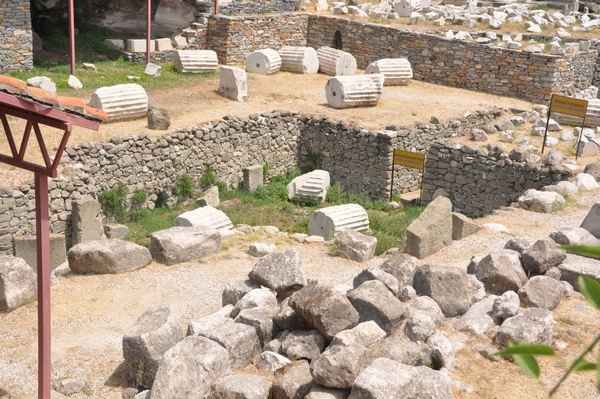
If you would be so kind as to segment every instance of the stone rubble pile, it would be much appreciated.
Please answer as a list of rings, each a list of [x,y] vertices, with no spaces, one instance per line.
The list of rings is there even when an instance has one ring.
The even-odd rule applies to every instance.
[[[139,388],[148,388],[139,397],[162,398],[247,397],[272,398],[375,397],[410,397],[452,398],[454,354],[451,337],[463,333],[482,337],[494,329],[490,343],[498,348],[506,346],[509,339],[524,343],[552,343],[553,311],[563,299],[574,295],[576,276],[584,274],[600,280],[600,261],[569,254],[556,247],[557,243],[600,243],[584,228],[555,230],[548,238],[534,242],[518,237],[511,238],[502,250],[474,256],[466,269],[441,265],[425,264],[408,254],[398,253],[376,268],[365,269],[347,283],[334,286],[308,281],[298,251],[292,248],[265,255],[256,262],[247,280],[230,281],[222,293],[222,309],[210,315],[189,321],[186,335],[180,330],[181,320],[167,307],[153,307],[143,314],[123,337],[124,356]],[[439,325],[454,326],[441,333]],[[486,344],[481,350],[490,350]]]

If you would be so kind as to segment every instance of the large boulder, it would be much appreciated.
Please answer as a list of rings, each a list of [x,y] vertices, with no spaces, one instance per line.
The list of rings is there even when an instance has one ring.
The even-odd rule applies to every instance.
[[[369,366],[360,373],[354,382],[349,399],[372,399],[395,398],[404,388],[418,373],[417,368],[389,359],[383,358],[377,358]]]
[[[550,345],[552,342],[552,326],[554,322],[551,312],[547,309],[535,308],[522,311],[516,316],[506,319],[502,324],[495,337],[495,344],[501,347],[505,347],[510,339],[520,343],[542,343]]]
[[[403,253],[397,253],[390,259],[383,263],[380,267],[380,269],[394,276],[398,281],[399,288],[401,289],[406,286],[413,286],[413,280],[416,270],[421,266],[421,262],[416,257]]]
[[[406,247],[405,252],[420,259],[424,258],[438,251],[448,245],[452,242],[452,204],[447,197],[439,196],[430,203],[416,220],[411,223],[406,232]]]
[[[245,295],[236,303],[232,312],[231,313],[231,317],[236,317],[241,311],[245,309],[256,308],[277,308],[277,301],[275,293],[271,290],[267,288],[258,288],[250,291]]]
[[[522,208],[536,212],[547,213],[560,209],[566,202],[564,198],[560,194],[551,191],[547,192],[533,189],[528,189],[522,196],[517,199],[518,203]]]
[[[558,248],[554,241],[550,237],[536,241],[533,245],[526,249],[522,254],[522,261],[524,270],[532,274],[543,274],[549,269],[558,265],[566,259],[566,251]]]
[[[283,340],[281,349],[286,356],[291,359],[305,359],[310,361],[320,355],[325,348],[327,342],[324,336],[317,330],[312,330],[306,331],[294,331],[287,335]]]
[[[551,310],[555,309],[559,305],[561,300],[564,295],[564,287],[561,282],[551,277],[543,276],[532,276],[527,282],[519,291],[518,294],[522,305],[530,307],[536,307]]]
[[[352,343],[348,345],[337,343],[329,346],[324,352],[311,362],[310,370],[315,382],[321,385],[333,388],[351,388],[353,383],[356,378],[372,361],[372,352],[366,347],[356,343]]]
[[[585,173],[579,173],[575,178],[573,182],[576,186],[580,192],[591,191],[600,188],[600,185],[592,175]]]
[[[6,312],[10,312],[35,300],[37,296],[37,276],[33,269],[21,258],[8,255],[0,255],[0,310]]]
[[[592,259],[570,254],[568,254],[566,260],[558,266],[561,272],[561,279],[569,283],[577,290],[579,289],[578,284],[578,277],[581,275],[587,276],[594,279],[600,283],[600,260]]]
[[[517,291],[527,281],[527,277],[521,263],[520,257],[518,252],[512,250],[502,249],[504,250],[492,252],[483,258],[478,265],[476,275],[477,279],[483,283],[487,291],[493,294],[500,295],[507,291]]]
[[[277,377],[273,383],[272,394],[272,399],[297,399],[304,398],[311,389],[314,383],[313,378],[310,371],[308,362],[304,361],[300,361],[287,368]]]
[[[272,385],[271,381],[264,376],[251,374],[241,374],[239,375],[232,375],[222,378],[214,385],[211,398],[214,399],[269,399]]]
[[[348,292],[347,297],[358,312],[360,317],[359,322],[374,321],[385,331],[389,334],[396,329],[406,313],[406,308],[404,304],[392,294],[382,282],[378,280],[371,280],[365,282],[358,287]]]
[[[580,227],[584,228],[592,234],[596,238],[600,239],[600,202],[597,202],[591,209],[583,221]]]
[[[147,248],[130,242],[116,239],[118,240],[101,240],[89,241],[78,244],[71,248],[68,253],[69,268],[76,273],[114,274],[136,270],[144,267],[151,263],[152,259],[150,252]]]
[[[223,290],[221,295],[222,301],[222,306],[225,306],[229,304],[235,305],[239,300],[252,290],[262,287],[259,283],[249,279],[244,280],[237,280],[231,281],[227,284]]]
[[[163,360],[157,372],[151,392],[152,399],[171,399],[175,398],[190,399],[203,398],[210,392],[210,388],[217,379],[231,370],[231,366],[227,350],[215,342],[203,337],[193,336],[188,336],[164,354]]]
[[[409,383],[405,385],[403,390],[398,393],[395,398],[398,399],[411,399],[415,398],[432,399],[453,399],[454,397],[452,391],[452,382],[449,376],[444,372],[433,370],[429,367],[421,366],[416,368],[416,375]]]
[[[165,353],[184,338],[180,318],[168,307],[155,306],[145,311],[123,336],[123,355],[135,379],[137,385],[147,388],[152,387],[156,374]]]
[[[432,351],[429,345],[419,344],[403,338],[393,336],[387,338],[379,344],[371,348],[374,358],[388,358],[399,362],[405,364],[413,366],[418,366],[423,365],[428,366],[432,366]]]
[[[556,230],[551,232],[550,236],[557,244],[562,245],[596,245],[600,243],[600,240],[594,237],[590,232],[583,228],[579,227],[575,227],[571,228],[568,228]]]
[[[152,256],[157,262],[169,265],[204,258],[210,255],[217,253],[221,250],[221,236],[217,230],[204,226],[198,226],[196,227],[173,227],[152,233],[150,237],[150,252]]]
[[[273,322],[273,317],[276,311],[276,307],[258,307],[256,308],[246,308],[239,312],[234,321],[238,323],[245,324],[254,328],[259,340],[260,347],[271,340],[276,329]]]
[[[346,297],[339,292],[334,290],[330,287],[316,283],[312,283],[293,294],[290,298],[289,304],[294,311],[310,325],[321,332],[329,341],[338,333],[346,329],[354,327],[359,322],[359,314]]]
[[[303,270],[299,251],[295,248],[290,248],[263,257],[257,262],[249,273],[249,277],[253,280],[274,290],[278,295],[287,296],[305,286],[306,280]]]
[[[588,164],[587,164],[584,169],[584,173],[591,175],[592,175],[597,182],[600,182],[600,162],[593,162]]]
[[[365,262],[373,258],[377,244],[377,238],[363,234],[358,231],[351,229],[344,229],[337,234],[336,238],[338,242],[341,255],[357,262]]]
[[[463,314],[469,309],[471,302],[469,295],[469,280],[465,271],[457,267],[453,267],[434,265],[424,265],[417,270],[414,277],[414,287],[418,295],[426,295],[435,300],[446,317],[452,317]]]
[[[386,333],[373,321],[368,321],[366,322],[360,323],[356,326],[350,329],[342,331],[335,335],[332,344],[341,344],[345,345],[358,344],[368,347],[382,341],[386,337]]]
[[[400,290],[398,280],[392,275],[380,269],[365,269],[355,276],[352,283],[354,288],[358,287],[362,284],[367,281],[374,280],[378,280],[382,282],[394,296],[398,297]]]
[[[408,311],[411,316],[417,313],[425,314],[437,325],[441,324],[445,319],[441,309],[437,302],[428,296],[420,296],[412,299],[405,303]]]

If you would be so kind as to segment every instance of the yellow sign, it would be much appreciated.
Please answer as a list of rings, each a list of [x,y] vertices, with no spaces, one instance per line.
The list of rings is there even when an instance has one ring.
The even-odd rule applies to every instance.
[[[425,155],[423,154],[395,149],[394,151],[393,164],[398,165],[419,169],[424,169],[424,165]]]
[[[588,101],[564,96],[557,95],[553,95],[551,101],[550,107],[550,111],[578,117],[585,117],[587,111]]]

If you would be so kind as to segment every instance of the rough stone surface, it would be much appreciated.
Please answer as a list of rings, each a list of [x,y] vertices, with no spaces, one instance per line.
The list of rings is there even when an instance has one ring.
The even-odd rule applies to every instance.
[[[556,243],[550,237],[537,241],[523,252],[522,257],[522,261],[524,270],[533,274],[544,274],[549,268],[557,266],[566,259],[566,251],[557,248]]]
[[[438,251],[451,243],[452,239],[452,204],[448,198],[442,197],[438,197],[430,203],[416,220],[411,223],[406,232],[406,247],[405,252],[420,259],[424,258]]]
[[[384,358],[377,358],[367,368],[360,373],[354,382],[349,399],[372,399],[395,398],[399,392],[403,391],[405,387],[412,379],[416,377],[418,372],[417,368],[392,360]]]
[[[372,347],[373,355],[376,358],[388,358],[404,364],[415,366],[423,365],[432,366],[432,351],[429,345],[422,343],[415,343],[405,338],[395,337],[388,337],[381,343]]]
[[[580,227],[576,227],[572,228],[568,228],[552,231],[549,236],[559,245],[590,245],[599,244],[600,240],[594,237],[591,233],[584,229]]]
[[[389,334],[395,330],[406,313],[406,308],[404,304],[392,294],[382,282],[378,280],[371,280],[365,282],[358,287],[348,292],[347,297],[359,314],[359,322],[374,321],[385,331]]]
[[[521,263],[519,254],[515,251],[505,249],[500,251],[492,252],[482,259],[478,266],[476,275],[477,279],[484,283],[487,292],[500,295],[507,291],[517,291],[527,281],[527,277]]]
[[[306,283],[306,278],[303,271],[302,264],[298,250],[294,248],[291,248],[265,256],[256,262],[249,274],[249,278],[274,290],[279,295],[286,296],[304,287]]]
[[[494,319],[504,320],[517,315],[519,311],[520,305],[520,300],[518,294],[514,291],[506,291],[500,296],[495,298],[492,310],[492,314]]]
[[[356,326],[350,329],[342,331],[335,335],[332,344],[339,344],[346,345],[357,344],[368,347],[382,341],[386,337],[386,333],[373,321],[368,321],[366,322],[360,323]]]
[[[459,213],[453,212],[452,215],[452,240],[459,240],[475,233],[479,231],[482,228],[477,223],[470,218]]]
[[[324,336],[317,330],[311,330],[307,331],[295,331],[290,333],[283,339],[282,348],[283,353],[290,359],[305,359],[310,361],[320,355],[325,348],[327,342]]]
[[[190,399],[201,398],[208,394],[212,385],[218,377],[230,371],[231,366],[227,350],[215,342],[203,337],[189,336],[181,341],[166,353],[156,375],[151,395],[153,399],[171,399],[175,397],[183,399]]]
[[[291,363],[291,360],[284,356],[272,351],[265,351],[260,354],[259,360],[258,358],[256,365],[258,369],[263,369],[268,370],[274,373],[282,369],[286,366]]]
[[[412,341],[417,342],[425,342],[427,339],[429,337],[435,333],[435,322],[426,314],[417,312],[408,317],[405,326],[405,333],[408,338]]]
[[[394,296],[398,297],[399,293],[399,286],[398,281],[395,277],[388,273],[380,269],[365,269],[353,278],[353,288],[357,288],[363,283],[370,280],[378,280],[382,282],[390,291]]]
[[[440,307],[435,300],[428,296],[420,296],[410,300],[406,302],[406,306],[408,310],[410,315],[418,313],[425,314],[429,316],[436,325],[440,324],[445,320],[444,315]]]
[[[248,325],[254,328],[259,339],[260,348],[261,347],[272,339],[275,328],[273,321],[273,316],[276,310],[276,307],[259,307],[255,308],[248,308],[241,310],[235,318],[235,322]]]
[[[594,204],[580,226],[590,232],[596,238],[600,239],[600,202],[596,202],[598,203]]]
[[[227,284],[223,290],[221,295],[222,299],[222,307],[230,304],[234,305],[243,297],[249,292],[254,289],[260,288],[260,284],[252,280],[246,279],[248,280],[237,280],[231,281]]]
[[[37,296],[37,278],[36,274],[33,270],[23,259],[7,255],[0,255],[0,310],[7,312],[11,312],[19,307],[27,304],[35,300]]]
[[[398,280],[398,284],[400,288],[413,285],[413,280],[416,270],[421,266],[421,262],[416,257],[403,253],[397,253],[390,259],[384,262],[380,267],[380,269],[392,275]]]
[[[137,385],[148,388],[152,387],[157,372],[165,353],[183,339],[183,332],[181,328],[181,320],[170,308],[154,306],[144,312],[132,326],[128,329],[123,338],[123,355],[135,379]]]
[[[248,90],[246,73],[243,69],[229,66],[221,66],[220,73],[219,94],[227,98],[239,101],[246,101],[248,94]]]
[[[416,368],[416,376],[406,385],[402,391],[398,392],[396,399],[410,399],[414,398],[441,399],[453,399],[452,384],[450,377],[445,373],[428,368],[428,367],[421,366]]]
[[[314,384],[313,378],[310,371],[308,362],[304,361],[296,363],[285,370],[282,374],[277,377],[273,383],[272,392],[273,399],[293,399],[302,398],[306,396]]]
[[[522,196],[518,198],[518,202],[521,207],[528,210],[544,213],[548,213],[556,210],[565,204],[564,198],[559,194],[555,192],[547,192],[530,189],[525,192]]]
[[[133,243],[121,240],[98,240],[80,243],[70,249],[68,253],[69,268],[76,273],[114,274],[136,270],[147,266],[152,260],[150,252],[147,248]]]
[[[355,326],[359,320],[359,314],[349,301],[345,296],[329,287],[316,283],[311,283],[294,294],[290,298],[289,304],[296,313],[313,327],[320,331],[329,341],[339,332]]]
[[[561,272],[561,279],[571,284],[577,291],[579,288],[577,280],[580,275],[584,275],[594,279],[600,283],[600,260],[592,259],[570,254],[568,254],[566,260],[558,266]]]
[[[276,309],[277,305],[277,301],[275,293],[271,290],[267,288],[262,287],[260,288],[251,290],[242,297],[235,305],[230,315],[235,318],[239,313],[241,311],[245,309],[260,308],[271,308]]]
[[[168,229],[157,231],[151,234],[150,239],[150,252],[154,260],[167,265],[171,265],[183,262],[201,259],[219,252],[222,245],[221,236],[217,230],[212,228],[200,225],[195,227],[172,227]]]
[[[214,386],[212,392],[212,399],[269,399],[272,383],[269,379],[260,375],[244,374],[242,375],[233,375],[225,377],[218,381]]]
[[[358,262],[365,262],[373,258],[377,244],[377,238],[363,234],[353,229],[344,229],[337,234],[336,238],[339,244],[341,255]]]
[[[490,295],[490,296],[474,304],[460,319],[455,325],[455,328],[459,331],[467,331],[477,335],[481,335],[484,333],[494,324],[493,309],[495,301],[498,297],[494,295]]]
[[[465,271],[455,267],[449,267],[433,265],[424,265],[416,271],[414,279],[414,288],[419,295],[426,295],[435,300],[446,317],[451,317],[463,314],[467,311],[471,304],[468,292],[469,280]]]
[[[564,288],[560,281],[550,277],[544,276],[532,276],[527,282],[518,292],[521,302],[524,306],[541,308],[551,310],[555,309],[559,305],[561,300],[564,295]]]
[[[311,362],[310,370],[315,382],[321,385],[333,388],[351,388],[354,381],[359,374],[369,365],[372,360],[372,355],[371,351],[362,345],[353,343],[349,345],[337,344],[331,345],[318,357]]]
[[[538,308],[533,308],[522,311],[517,315],[511,318],[505,320],[496,334],[495,339],[495,344],[500,347],[505,347],[509,339],[515,340],[519,343],[543,343],[549,345],[552,343],[552,324],[554,323],[552,314],[549,310]]]

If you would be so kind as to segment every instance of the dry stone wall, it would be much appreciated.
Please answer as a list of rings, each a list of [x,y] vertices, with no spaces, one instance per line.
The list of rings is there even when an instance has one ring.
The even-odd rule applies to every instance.
[[[299,10],[300,2],[299,0],[272,0],[268,1],[260,0],[254,0],[252,1],[231,1],[226,3],[222,3],[219,7],[219,13],[231,15],[248,14],[279,13],[291,12]]]
[[[5,72],[17,70],[29,70],[33,68],[33,41],[30,12],[30,2],[21,0],[3,0],[0,4],[0,72]]]
[[[171,204],[177,200],[170,194],[179,176],[188,173],[197,183],[208,166],[214,171],[217,179],[226,182],[229,187],[239,187],[243,181],[243,168],[253,165],[269,163],[270,176],[281,174],[293,168],[320,167],[329,171],[333,183],[340,182],[345,190],[357,193],[365,193],[375,199],[389,198],[393,149],[398,148],[425,153],[433,140],[456,136],[488,122],[499,114],[501,110],[480,111],[448,123],[435,125],[421,124],[411,128],[398,128],[391,126],[380,132],[371,132],[323,117],[300,116],[297,112],[281,111],[252,115],[248,118],[227,117],[201,127],[195,126],[179,130],[163,137],[150,137],[146,132],[136,136],[117,136],[105,143],[92,142],[68,146],[61,162],[64,167],[63,176],[49,182],[51,232],[65,233],[68,239],[71,230],[70,221],[73,200],[96,199],[100,191],[115,188],[121,183],[125,184],[129,198],[139,189],[147,191],[149,196],[146,206],[151,210],[159,199]],[[0,188],[0,253],[12,253],[12,235],[29,235],[35,233],[35,207],[33,182],[20,187]],[[414,190],[420,182],[420,171],[396,167],[394,190],[403,192]]]
[[[448,193],[454,207],[454,211],[473,217],[478,217],[489,214],[495,209],[510,205],[525,191],[532,188],[539,190],[542,186],[553,185],[560,181],[569,179],[572,175],[569,171],[537,164],[531,164],[524,162],[516,162],[509,159],[497,159],[488,154],[486,150],[478,147],[462,146],[446,141],[439,141],[431,144],[426,157],[422,188],[422,202],[424,206],[432,201],[435,190],[442,189]]]
[[[310,15],[308,25],[308,46],[316,48],[323,46],[336,46],[336,32],[340,32],[342,49],[354,55],[360,68],[364,68],[372,62],[384,58],[407,58],[412,65],[414,78],[428,82],[517,97],[537,102],[548,102],[552,94],[563,94],[568,95],[588,87],[593,81],[598,54],[597,50],[561,56],[542,54],[536,54],[470,42],[444,38],[433,34],[417,33],[377,24],[359,22],[340,18]]]
[[[235,17],[223,16],[211,16],[208,25],[208,33],[207,38],[208,48],[217,52],[220,64],[244,64],[247,54],[259,49],[270,48],[277,50],[284,46],[306,46],[307,36],[308,16],[304,14],[281,14],[264,16],[260,15]]]

